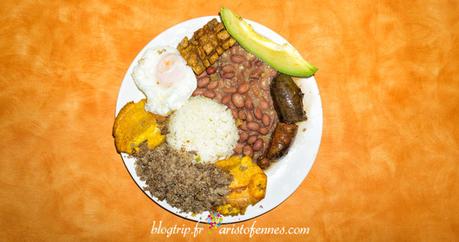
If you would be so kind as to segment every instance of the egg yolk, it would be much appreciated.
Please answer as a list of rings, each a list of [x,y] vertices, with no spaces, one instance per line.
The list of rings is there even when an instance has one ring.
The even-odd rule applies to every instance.
[[[169,88],[175,85],[176,83],[185,78],[184,68],[186,68],[185,64],[183,60],[178,54],[170,53],[162,56],[158,63],[156,70],[156,77],[158,85],[165,88]]]

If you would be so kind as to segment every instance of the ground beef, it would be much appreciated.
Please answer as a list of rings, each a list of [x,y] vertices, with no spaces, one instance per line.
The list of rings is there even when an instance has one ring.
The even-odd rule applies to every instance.
[[[165,200],[171,205],[185,212],[199,213],[204,211],[208,211],[217,206],[224,204],[224,197],[229,191],[229,185],[232,180],[232,176],[227,172],[211,164],[192,163],[194,155],[188,152],[182,151],[177,151],[164,143],[152,150],[149,150],[144,147],[135,155],[136,159],[136,173],[147,185],[144,189],[160,200]]]

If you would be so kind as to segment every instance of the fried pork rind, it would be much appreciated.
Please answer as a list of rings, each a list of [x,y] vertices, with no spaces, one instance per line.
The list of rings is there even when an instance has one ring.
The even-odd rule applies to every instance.
[[[206,68],[215,63],[220,55],[226,50],[236,43],[235,39],[233,39],[225,29],[223,24],[218,22],[216,19],[213,19],[200,29],[194,32],[194,34],[191,39],[184,37],[177,47],[178,50],[189,66],[192,68],[196,75],[198,75],[205,71]]]
[[[256,203],[265,197],[267,180],[267,176],[263,171],[256,163],[252,162],[251,158],[247,156],[243,157],[233,156],[225,160],[216,161],[216,166],[225,170],[229,171],[232,176],[233,174],[233,180],[230,185],[231,192],[225,197],[226,201],[226,204],[217,207],[216,210],[223,215],[233,215],[244,214],[247,207],[252,204]]]
[[[123,153],[132,154],[137,151],[142,143],[146,142],[148,148],[152,149],[165,141],[165,136],[161,134],[161,125],[158,124],[158,120],[164,119],[164,117],[156,115],[146,111],[144,108],[146,100],[144,99],[136,103],[132,102],[127,103],[120,111],[115,120],[113,128],[113,135],[115,139],[115,145],[118,153],[125,152]]]

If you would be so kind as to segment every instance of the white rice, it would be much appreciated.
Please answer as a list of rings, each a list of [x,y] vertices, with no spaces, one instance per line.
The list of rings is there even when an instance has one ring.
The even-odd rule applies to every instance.
[[[178,150],[182,148],[188,151],[193,151],[197,153],[202,162],[214,162],[220,159],[226,158],[232,154],[239,137],[236,125],[230,110],[224,105],[218,103],[208,98],[202,97],[192,97],[180,108],[171,116],[169,123],[169,133],[167,136],[167,141],[169,145]]]

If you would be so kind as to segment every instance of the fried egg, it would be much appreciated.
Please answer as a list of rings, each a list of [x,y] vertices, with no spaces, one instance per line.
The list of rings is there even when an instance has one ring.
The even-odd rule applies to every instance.
[[[135,83],[139,90],[143,92],[147,98],[147,102],[145,106],[146,111],[164,116],[181,107],[191,96],[197,85],[197,81],[193,71],[190,67],[186,65],[186,62],[175,48],[167,46],[147,49],[142,57],[134,68],[132,75]]]

